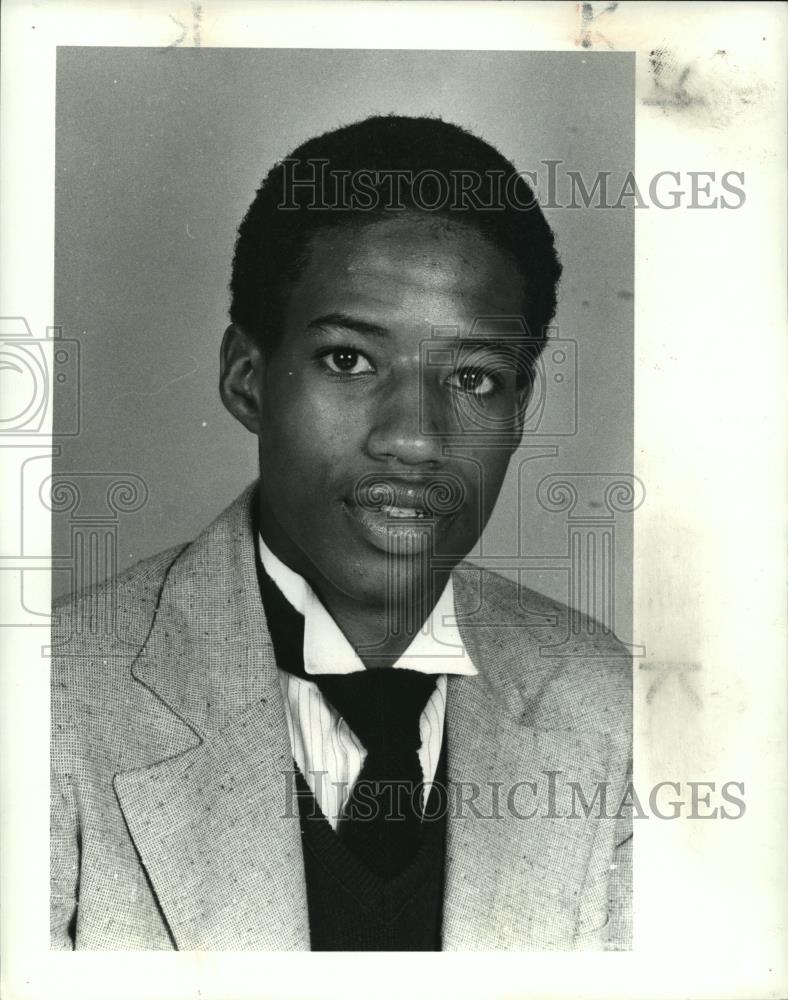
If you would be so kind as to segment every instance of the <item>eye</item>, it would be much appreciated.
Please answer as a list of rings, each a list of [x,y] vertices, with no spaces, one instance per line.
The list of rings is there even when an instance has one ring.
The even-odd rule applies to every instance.
[[[356,375],[375,371],[369,360],[356,349],[348,347],[338,347],[322,355],[322,360],[329,369],[335,374]]]
[[[454,389],[462,392],[479,396],[489,395],[497,389],[498,382],[494,375],[480,367],[466,367],[457,370],[449,377],[448,384]]]

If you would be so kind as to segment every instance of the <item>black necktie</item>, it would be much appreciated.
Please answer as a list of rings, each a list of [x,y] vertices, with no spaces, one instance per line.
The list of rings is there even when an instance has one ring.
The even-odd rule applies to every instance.
[[[436,683],[436,677],[407,669],[380,668],[335,675],[305,675],[303,660],[304,619],[289,603],[263,569],[259,565],[262,596],[275,653],[279,668],[314,683],[364,745],[366,756],[361,772],[352,788],[337,830],[344,843],[367,867],[383,878],[392,878],[404,868],[415,855],[420,843],[424,778],[418,754],[421,742],[420,717]]]
[[[424,778],[418,754],[421,742],[420,717],[435,686],[435,677],[406,669],[379,668],[342,675],[324,675],[316,679],[320,690],[362,742],[367,752],[361,772],[351,791],[338,827],[339,834],[346,844],[369,868],[385,878],[394,877],[414,857],[420,842]]]

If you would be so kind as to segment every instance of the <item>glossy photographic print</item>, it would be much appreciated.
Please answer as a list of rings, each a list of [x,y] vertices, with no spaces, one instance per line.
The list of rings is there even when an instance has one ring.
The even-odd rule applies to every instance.
[[[622,190],[634,164],[633,58],[568,53],[63,49],[58,52],[56,310],[80,360],[80,432],[64,437],[53,467],[53,551],[68,552],[53,628],[53,948],[401,951],[631,947],[631,805],[631,514],[645,494],[632,472],[633,205]],[[72,403],[56,388],[56,414]],[[600,212],[599,193],[620,203]],[[527,125],[517,98],[529,93]],[[602,390],[614,370],[617,393]]]

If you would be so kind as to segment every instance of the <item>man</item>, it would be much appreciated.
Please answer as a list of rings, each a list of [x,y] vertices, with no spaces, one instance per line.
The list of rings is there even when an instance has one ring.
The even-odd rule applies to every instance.
[[[492,512],[520,431],[560,272],[552,234],[526,182],[499,152],[465,131],[435,118],[375,117],[310,140],[270,171],[239,229],[231,285],[231,322],[222,345],[221,394],[226,407],[258,440],[260,479],[192,543],[145,561],[109,583],[58,608],[54,624],[52,830],[52,945],[57,948],[400,950],[628,948],[630,833],[623,813],[603,809],[626,785],[630,752],[630,675],[625,650],[599,627],[569,636],[567,608],[465,562]]]

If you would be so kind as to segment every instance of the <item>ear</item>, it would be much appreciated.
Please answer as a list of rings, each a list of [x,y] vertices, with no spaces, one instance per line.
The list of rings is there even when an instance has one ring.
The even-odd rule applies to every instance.
[[[225,331],[221,347],[220,394],[226,409],[245,427],[251,432],[257,434],[260,426],[261,402],[261,376],[264,362],[262,352],[256,342],[235,324],[231,324]]]

